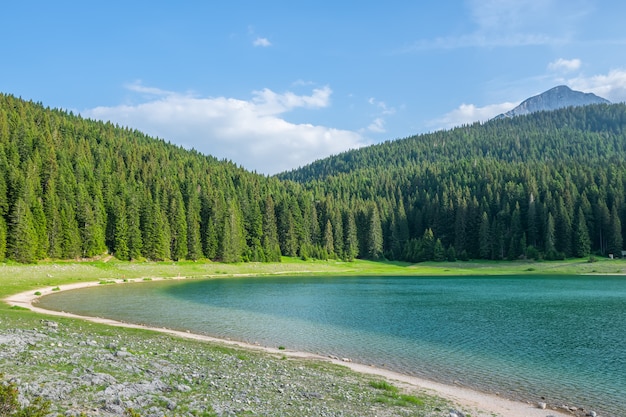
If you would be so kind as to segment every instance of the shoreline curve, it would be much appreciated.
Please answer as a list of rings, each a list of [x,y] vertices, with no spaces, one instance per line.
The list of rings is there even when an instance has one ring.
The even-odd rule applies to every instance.
[[[6,297],[3,301],[10,305],[25,308],[40,314],[79,319],[109,326],[149,330],[187,339],[227,345],[257,351],[299,359],[308,359],[327,362],[346,367],[357,373],[379,376],[394,382],[398,382],[409,388],[426,390],[431,394],[456,403],[466,411],[471,411],[473,416],[486,417],[495,415],[505,417],[544,417],[548,416],[561,417],[572,416],[554,408],[541,409],[537,405],[514,400],[510,400],[499,396],[460,386],[449,385],[372,366],[333,357],[329,357],[306,352],[275,348],[188,332],[160,327],[155,327],[125,322],[104,318],[87,316],[61,311],[48,310],[36,306],[37,300],[43,296],[58,292],[98,286],[102,285],[100,281],[93,281],[46,287],[23,292]],[[148,281],[113,279],[106,282],[117,284],[160,281],[165,278],[152,278]],[[185,277],[171,278],[175,280],[185,279]]]

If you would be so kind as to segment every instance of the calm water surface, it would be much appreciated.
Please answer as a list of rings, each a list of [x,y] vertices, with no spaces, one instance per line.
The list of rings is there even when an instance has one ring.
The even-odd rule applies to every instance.
[[[523,277],[275,277],[156,282],[106,286],[53,294],[42,299],[41,307],[200,333],[250,342],[343,357],[443,382],[460,384],[521,399],[536,401],[543,395],[550,403],[564,403],[602,411],[602,415],[626,416],[626,277]]]

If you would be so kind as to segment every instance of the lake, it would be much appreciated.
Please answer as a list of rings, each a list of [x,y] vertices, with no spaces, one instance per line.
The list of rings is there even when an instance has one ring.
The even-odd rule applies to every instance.
[[[625,415],[626,403],[626,276],[512,276],[490,277],[272,277],[166,281],[103,286],[53,294],[42,298],[40,307],[181,330],[264,345],[336,356],[446,383],[457,384],[518,399],[536,402],[543,396],[550,404],[568,404],[598,411],[603,415]]]

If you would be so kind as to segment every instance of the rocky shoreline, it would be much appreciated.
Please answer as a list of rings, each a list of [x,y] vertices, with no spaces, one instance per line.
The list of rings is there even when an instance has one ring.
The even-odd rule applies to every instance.
[[[143,416],[154,417],[167,415],[186,416],[213,416],[257,415],[278,416],[446,416],[450,405],[425,393],[397,394],[373,386],[374,379],[354,374],[347,369],[334,365],[220,346],[141,331],[110,329],[88,323],[81,324],[71,320],[55,321],[44,319],[29,328],[7,328],[7,320],[0,321],[0,365],[5,379],[19,387],[21,404],[27,404],[37,396],[50,401],[54,415],[76,416],[80,415],[121,416],[131,409]]]

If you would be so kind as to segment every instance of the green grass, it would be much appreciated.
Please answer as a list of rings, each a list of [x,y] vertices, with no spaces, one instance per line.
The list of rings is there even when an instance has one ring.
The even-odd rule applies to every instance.
[[[0,263],[0,299],[15,293],[52,286],[57,287],[70,283],[95,281],[105,283],[115,280],[150,280],[155,277],[176,279],[180,277],[193,278],[276,275],[341,275],[348,276],[369,275],[396,276],[403,275],[440,276],[541,274],[587,274],[591,273],[606,274],[626,273],[626,261],[597,258],[597,262],[590,263],[587,259],[573,259],[562,261],[504,261],[430,262],[415,264],[396,262],[378,262],[362,260],[347,262],[334,260],[324,261],[315,260],[305,261],[295,258],[284,258],[278,263],[247,263],[225,264],[206,261],[194,262],[190,261],[172,262],[125,262],[112,259],[108,262],[98,261],[52,261],[26,265],[19,264],[12,262]]]
[[[369,385],[373,388],[391,393],[398,393],[399,389],[386,381],[382,380],[377,380],[375,381],[370,381]]]
[[[430,398],[426,396],[422,397],[400,393],[400,389],[384,380],[378,380],[374,381],[370,381],[369,386],[383,392],[375,397],[375,402],[381,403],[387,405],[400,406],[404,407],[413,406],[424,406]]]

